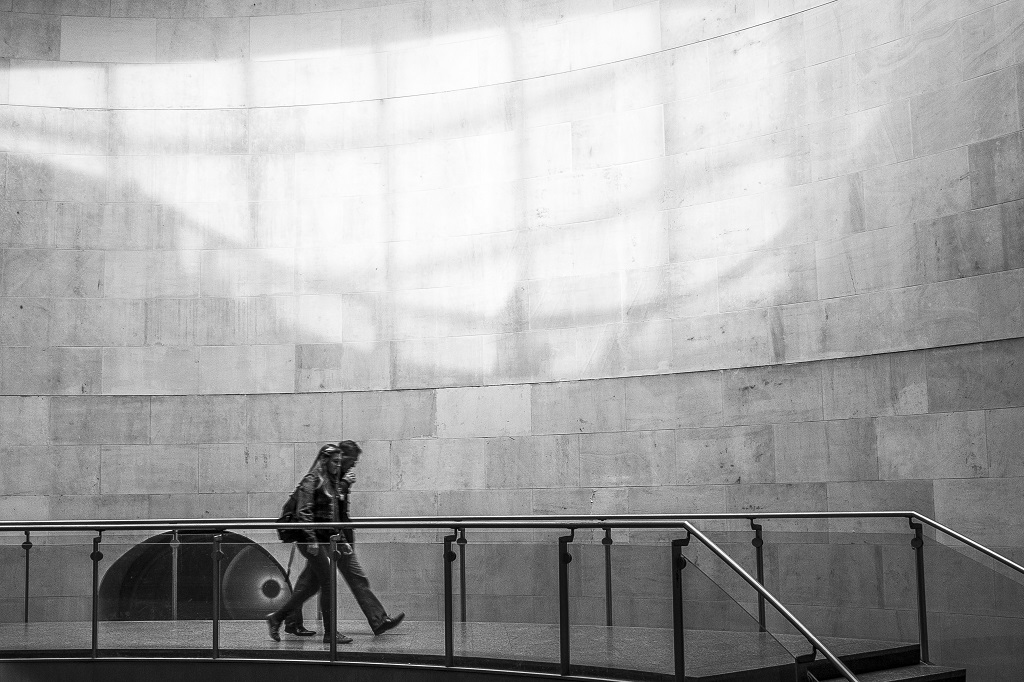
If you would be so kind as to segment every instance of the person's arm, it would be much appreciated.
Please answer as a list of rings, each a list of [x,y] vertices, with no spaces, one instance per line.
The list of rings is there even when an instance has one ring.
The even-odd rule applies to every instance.
[[[307,523],[313,522],[313,504],[315,491],[318,483],[315,474],[309,473],[301,481],[296,492],[296,507],[295,516],[297,521]],[[314,555],[318,554],[317,539],[313,529],[307,528],[302,530],[305,533],[310,552]]]

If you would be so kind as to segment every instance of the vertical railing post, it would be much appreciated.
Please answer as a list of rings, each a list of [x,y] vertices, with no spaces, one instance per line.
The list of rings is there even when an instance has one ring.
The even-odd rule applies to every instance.
[[[330,605],[329,622],[327,627],[330,639],[330,661],[336,661],[337,656],[337,567],[339,556],[338,543],[340,538],[340,534],[333,534],[330,539],[330,592],[331,598]]]
[[[920,641],[920,655],[922,663],[930,663],[928,640],[927,605],[926,600],[923,529],[921,524],[910,518],[910,527],[915,531],[915,536],[911,541],[911,545],[915,552],[919,631]]]
[[[93,540],[93,550],[90,556],[93,563],[92,580],[92,602],[91,625],[91,657],[95,660],[98,656],[98,598],[99,576],[99,563],[103,556],[99,549],[100,542],[102,537],[102,531],[97,531],[98,535]]]
[[[605,587],[606,615],[606,626],[611,627],[613,624],[613,602],[612,579],[611,556],[611,547],[613,543],[610,527],[605,527],[605,535],[601,542],[604,547]]]
[[[179,569],[179,558],[180,542],[177,529],[173,529],[170,543],[171,553],[171,618],[173,622],[178,620]]]
[[[566,676],[570,674],[570,628],[568,578],[568,565],[572,560],[572,556],[568,551],[568,543],[573,542],[575,529],[569,528],[569,535],[558,537],[559,547],[559,619],[560,643],[560,674]]]
[[[671,562],[673,597],[673,635],[676,682],[684,682],[685,676],[684,618],[683,607],[682,572],[688,562],[682,553],[682,548],[690,543],[690,535],[688,531],[686,537],[682,539],[673,540],[671,544]]]
[[[22,544],[22,547],[25,551],[24,597],[24,622],[28,624],[29,618],[29,606],[30,584],[30,551],[33,545],[30,539],[30,531],[24,531],[25,536],[25,540]]]
[[[212,614],[212,659],[218,659],[220,646],[220,619],[222,588],[221,581],[221,561],[223,557],[221,546],[223,539],[223,533],[214,534],[211,554],[212,560],[212,593],[213,597]]]
[[[453,529],[453,533],[443,537],[444,545],[443,563],[444,575],[444,626],[445,666],[450,667],[454,665],[454,655],[453,608],[453,588],[452,565],[456,558],[455,554],[452,550],[452,544],[458,536],[454,533],[457,529]]]
[[[467,618],[466,570],[466,549],[467,541],[464,528],[458,528],[459,536],[457,542],[459,549],[459,558],[460,566],[459,570],[460,576],[460,622],[466,622]]]
[[[762,532],[763,528],[761,524],[755,523],[755,518],[750,518],[750,527],[755,531],[755,536],[751,543],[755,549],[757,581],[763,586],[765,581],[764,577],[763,536]],[[760,632],[766,632],[766,608],[764,596],[758,592],[758,619]]]

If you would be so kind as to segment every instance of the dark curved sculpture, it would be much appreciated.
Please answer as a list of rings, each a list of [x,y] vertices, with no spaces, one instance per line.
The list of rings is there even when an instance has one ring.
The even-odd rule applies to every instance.
[[[135,546],[113,563],[104,576],[99,589],[99,616],[101,620],[192,620],[212,618],[213,590],[213,534],[180,532],[175,543],[173,534],[168,532],[153,537]],[[258,620],[268,612],[280,608],[291,594],[291,584],[280,564],[262,547],[242,535],[224,532],[221,547],[224,556],[221,561],[221,619]]]

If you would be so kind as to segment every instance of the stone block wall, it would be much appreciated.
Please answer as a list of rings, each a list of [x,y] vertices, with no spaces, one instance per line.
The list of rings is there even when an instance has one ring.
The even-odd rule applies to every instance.
[[[915,509],[1017,556],[1024,544],[1020,529],[1024,416],[1024,0],[587,1],[465,0],[168,3],[0,0],[0,471],[0,517],[20,519],[272,516],[322,441],[352,438],[365,444],[355,511],[361,515]],[[869,571],[804,595],[795,581],[777,584],[797,605],[811,610],[876,574],[902,576],[884,543],[854,563]],[[906,632],[898,576],[847,603],[864,627],[886,606],[892,637]],[[787,557],[853,552],[839,539],[807,553],[776,549],[780,577],[793,570]],[[437,598],[426,593],[416,611],[436,613]],[[640,593],[622,609],[649,615]],[[411,594],[399,576],[384,589]]]

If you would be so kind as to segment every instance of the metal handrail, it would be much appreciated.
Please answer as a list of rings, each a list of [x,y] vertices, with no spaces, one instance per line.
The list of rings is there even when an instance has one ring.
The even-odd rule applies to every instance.
[[[764,599],[774,607],[787,621],[805,637],[814,650],[821,653],[839,672],[848,682],[858,682],[858,678],[843,664],[839,658],[829,651],[813,633],[807,628],[775,597],[759,582],[754,578],[733,559],[706,536],[695,528],[691,523],[687,522],[683,525],[690,534],[697,538],[746,582]]]
[[[622,527],[633,527],[622,522],[648,522],[661,521],[679,523],[683,521],[710,520],[900,518],[915,519],[967,545],[1019,573],[1024,575],[1024,567],[989,548],[916,511],[868,511],[864,512],[791,512],[667,514],[564,515],[450,516],[357,517],[350,522],[338,524],[312,524],[292,523],[288,527],[311,528],[449,528],[455,525],[469,527],[516,528],[525,523],[556,521],[556,526],[533,526],[565,528],[570,526],[596,528],[604,528],[610,524]],[[218,518],[199,521],[192,519],[102,520],[65,521],[30,521],[0,522],[0,532],[100,530],[150,530],[154,528],[204,530],[235,529],[272,530],[281,526],[273,518]],[[490,525],[481,526],[480,521]]]

